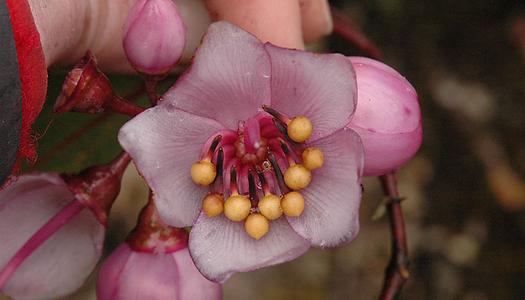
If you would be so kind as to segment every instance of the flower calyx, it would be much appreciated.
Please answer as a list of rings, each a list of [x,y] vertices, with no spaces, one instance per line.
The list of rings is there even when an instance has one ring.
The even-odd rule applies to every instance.
[[[95,166],[86,169],[78,174],[63,174],[61,175],[71,191],[74,195],[76,200],[79,201],[91,210],[102,225],[106,226],[110,209],[114,202],[120,191],[121,181],[124,172],[131,159],[127,153],[123,151],[115,160],[110,163],[105,165]]]
[[[163,222],[159,216],[156,210],[153,199],[154,195],[150,195],[150,199],[147,205],[142,210],[139,217],[137,225],[127,238],[127,243],[134,251],[154,253],[171,253],[187,247],[188,237],[188,233],[183,229],[170,226]]]

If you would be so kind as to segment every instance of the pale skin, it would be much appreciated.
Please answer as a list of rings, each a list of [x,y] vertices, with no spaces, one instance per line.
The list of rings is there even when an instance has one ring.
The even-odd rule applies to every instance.
[[[40,35],[46,61],[48,67],[71,65],[81,58],[88,49],[92,50],[96,56],[100,65],[105,71],[123,73],[134,72],[125,57],[120,40],[125,19],[129,10],[136,0],[28,0]],[[216,20],[227,20],[254,34],[264,42],[268,41],[282,47],[304,49],[304,41],[313,41],[332,31],[332,21],[327,0],[175,0],[178,6],[188,29],[186,49],[183,56],[183,62],[187,62],[198,45],[209,23]]]

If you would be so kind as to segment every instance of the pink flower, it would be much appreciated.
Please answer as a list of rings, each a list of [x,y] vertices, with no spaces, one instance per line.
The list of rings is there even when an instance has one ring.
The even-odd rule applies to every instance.
[[[362,139],[365,151],[365,159],[364,176],[381,175],[398,168],[410,160],[419,148],[422,141],[422,130],[421,115],[416,91],[406,79],[396,71],[383,63],[363,57],[350,57],[357,77],[358,93],[358,103],[356,111],[348,127],[357,132]]]
[[[209,279],[222,282],[235,272],[251,270],[288,261],[304,253],[310,246],[331,247],[353,239],[359,230],[358,213],[361,191],[361,177],[363,166],[363,150],[359,135],[344,126],[350,122],[356,103],[356,82],[353,68],[349,60],[343,56],[335,54],[322,55],[286,49],[262,43],[250,34],[226,22],[219,22],[211,25],[189,71],[164,96],[159,105],[142,113],[124,125],[119,134],[119,142],[130,154],[156,196],[155,202],[161,217],[172,226],[180,227],[193,225],[189,241],[190,252],[199,270]],[[308,162],[304,158],[306,150],[313,147],[320,151]],[[266,195],[276,200],[268,201],[267,213],[262,208],[261,201]]]
[[[186,41],[186,28],[183,22],[178,9],[172,0],[138,0],[130,11],[124,26],[123,33],[123,47],[128,59],[136,70],[143,73],[151,75],[162,75],[167,72],[178,62],[182,55]]]
[[[79,288],[94,268],[100,257],[104,238],[105,227],[100,223],[92,212],[88,210],[77,211],[84,207],[75,197],[61,177],[56,174],[48,173],[35,173],[20,176],[19,180],[0,193],[0,242],[1,246],[0,257],[0,269],[4,269],[16,254],[20,255],[20,249],[35,233],[60,212],[67,214],[76,214],[64,225],[35,250],[23,262],[10,276],[0,290],[15,299],[45,299],[61,297],[70,294]]]
[[[107,214],[120,189],[120,178],[130,159],[127,154],[122,154],[111,164],[90,168],[77,175],[60,175],[53,173],[33,173],[22,175],[12,184],[0,192],[0,279],[0,291],[16,299],[46,299],[62,297],[71,293],[78,289],[93,270],[101,255],[104,239]]]
[[[213,300],[221,298],[221,286],[204,278],[195,266],[189,254],[187,246],[187,233],[182,229],[178,229],[167,226],[156,216],[153,205],[148,205],[143,211],[137,227],[126,243],[118,247],[104,263],[101,269],[97,284],[97,300],[139,300],[143,299],[154,300],[162,300],[166,299],[181,300],[189,299],[194,300]]]

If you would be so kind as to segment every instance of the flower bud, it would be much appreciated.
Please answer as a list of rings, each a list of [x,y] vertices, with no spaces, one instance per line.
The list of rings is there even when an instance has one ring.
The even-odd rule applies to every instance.
[[[181,57],[186,43],[186,29],[177,7],[172,0],[138,0],[131,9],[126,20],[123,31],[123,47],[127,57],[131,64],[137,71],[150,75],[163,75],[171,70]]]
[[[80,287],[94,268],[101,255],[104,238],[105,228],[89,210],[83,209],[84,205],[73,207],[79,203],[66,184],[58,174],[48,173],[33,173],[20,176],[18,180],[0,193],[0,269],[0,291],[15,299],[52,299],[62,297],[72,293]],[[56,232],[49,234],[39,231],[55,216],[62,218],[70,217]],[[46,240],[38,247],[30,247],[31,254],[25,258],[22,249],[26,243],[32,240],[39,239],[43,235],[47,235]],[[66,207],[72,207],[76,210],[59,217]],[[15,264],[18,259],[24,260],[20,265]]]
[[[183,229],[175,228],[167,225],[159,218],[152,200],[142,211],[137,226],[125,243],[117,248],[104,263],[101,269],[97,284],[97,300],[130,300],[149,299],[153,300],[178,299],[212,300],[221,298],[221,286],[204,278],[195,266],[189,254],[187,246],[188,233]]]
[[[54,112],[61,113],[70,111],[92,113],[96,113],[103,112],[108,104],[114,97],[114,93],[108,79],[98,68],[95,58],[89,50],[84,57],[78,62],[68,74],[62,87],[62,90],[54,105]]]
[[[0,291],[16,299],[47,299],[63,297],[75,291],[82,285],[97,263],[102,252],[107,214],[119,191],[121,176],[130,159],[125,152],[110,164],[91,168],[77,175],[60,175],[53,173],[31,173],[20,176],[18,180],[0,192],[0,277]]]
[[[357,107],[352,119],[348,126],[359,134],[364,145],[365,157],[364,176],[371,176],[381,175],[398,168],[410,160],[419,148],[422,141],[422,131],[421,116],[417,94],[411,84],[395,70],[384,64],[371,59],[360,57],[349,57],[356,72],[357,81],[358,97]]]

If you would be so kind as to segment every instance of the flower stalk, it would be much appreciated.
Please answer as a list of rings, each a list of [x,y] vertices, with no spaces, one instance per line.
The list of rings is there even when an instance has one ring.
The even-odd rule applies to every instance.
[[[380,177],[381,182],[384,193],[388,199],[386,206],[389,219],[392,238],[392,252],[390,261],[385,271],[385,278],[381,294],[379,300],[389,300],[393,299],[399,294],[404,283],[410,278],[407,242],[404,219],[401,204],[401,199],[398,192],[397,185],[394,173],[390,172]]]
[[[344,13],[332,7],[333,26],[333,32],[354,46],[369,57],[377,60],[381,60],[382,56],[381,52],[375,44],[360,30],[358,28]]]

